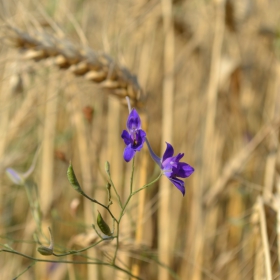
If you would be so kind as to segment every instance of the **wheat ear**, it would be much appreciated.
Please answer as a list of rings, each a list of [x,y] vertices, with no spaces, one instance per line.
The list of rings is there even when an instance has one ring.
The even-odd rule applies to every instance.
[[[33,34],[24,32],[12,26],[4,26],[4,42],[6,42],[10,45],[21,50],[25,58],[40,61],[49,58],[53,58],[56,65],[61,69],[66,69],[75,75],[84,77],[86,79],[99,84],[103,88],[109,90],[110,93],[120,98],[122,103],[126,104],[125,97],[129,96],[134,107],[140,107],[143,102],[143,93],[137,81],[136,76],[132,75],[126,68],[121,66],[116,63],[106,54],[97,52],[88,47],[78,47],[71,42],[64,38],[59,38],[47,32],[34,32]]]

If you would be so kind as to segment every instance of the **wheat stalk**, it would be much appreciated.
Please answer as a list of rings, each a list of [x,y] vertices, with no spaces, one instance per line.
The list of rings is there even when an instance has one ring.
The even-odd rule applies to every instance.
[[[119,65],[111,58],[106,54],[97,52],[88,47],[77,46],[65,38],[59,38],[49,33],[43,31],[31,33],[27,33],[9,25],[3,27],[4,35],[4,42],[11,46],[19,49],[23,54],[26,59],[31,59],[36,61],[40,61],[49,58],[53,58],[55,64],[61,69],[66,69],[76,76],[82,76],[87,80],[97,83],[103,88],[108,90],[108,92],[120,98],[122,103],[126,105],[125,97],[129,96],[133,105],[134,106],[140,108],[143,102],[143,92],[138,83],[137,77],[131,74],[128,69]]]

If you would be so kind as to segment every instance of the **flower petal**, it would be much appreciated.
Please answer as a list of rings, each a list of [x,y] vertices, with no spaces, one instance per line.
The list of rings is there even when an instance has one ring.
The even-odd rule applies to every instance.
[[[144,142],[146,137],[146,132],[144,130],[140,129],[139,132],[139,134],[142,140],[142,142]]]
[[[167,146],[167,147],[163,155],[162,162],[163,162],[168,158],[172,157],[174,153],[174,149],[173,149],[172,145],[166,142]]]
[[[129,145],[131,143],[130,134],[125,130],[124,129],[121,135],[121,136],[123,139],[126,145]]]
[[[186,163],[180,163],[182,162],[178,163],[177,167],[173,169],[173,174],[176,176],[183,178],[189,177],[194,171],[194,168]]]
[[[176,187],[180,190],[184,197],[185,193],[185,189],[184,182],[181,180],[177,178],[168,178],[175,186]]]
[[[18,173],[18,172],[11,168],[7,168],[6,171],[6,173],[13,183],[16,183],[14,184],[20,185],[24,183],[24,179],[22,178],[21,174]]]
[[[132,130],[142,129],[141,128],[141,120],[136,110],[134,109],[133,108],[128,117],[127,123],[127,127],[129,131]]]
[[[174,157],[174,161],[177,162],[181,161],[180,160],[184,155],[184,153],[179,153],[178,155]]]
[[[135,154],[135,150],[131,148],[131,145],[128,145],[125,149],[123,155],[125,161],[128,162],[132,159]]]

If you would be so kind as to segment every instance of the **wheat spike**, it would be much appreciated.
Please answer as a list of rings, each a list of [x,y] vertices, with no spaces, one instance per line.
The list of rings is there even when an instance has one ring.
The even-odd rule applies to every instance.
[[[136,76],[132,75],[127,69],[117,64],[107,55],[103,53],[99,53],[87,47],[78,47],[71,42],[64,38],[59,38],[49,33],[43,32],[37,32],[32,34],[24,32],[12,26],[6,26],[3,28],[4,32],[4,40],[11,46],[20,49],[26,59],[31,59],[36,61],[40,61],[52,57],[56,65],[61,69],[66,69],[77,76],[82,76],[86,79],[99,84],[102,88],[106,89],[112,94],[120,98],[121,102],[126,104],[125,97],[129,96],[134,107],[140,107],[143,102],[143,93],[138,83]]]

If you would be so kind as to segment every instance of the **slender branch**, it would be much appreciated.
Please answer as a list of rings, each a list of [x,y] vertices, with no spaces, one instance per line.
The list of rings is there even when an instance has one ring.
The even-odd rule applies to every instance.
[[[96,200],[94,199],[93,199],[83,192],[81,194],[87,198],[94,203],[95,203],[106,209],[109,213],[115,222],[118,223],[118,221],[114,216],[110,210],[108,206],[104,205]]]
[[[121,200],[119,195],[111,178],[110,167],[108,160],[105,165],[106,172],[109,178],[109,181],[111,182],[109,182],[113,188],[118,200],[118,202],[121,208],[123,208]]]
[[[121,200],[119,195],[112,180],[110,176],[109,177],[110,183],[112,186],[117,197],[120,207],[123,208]]]
[[[160,173],[158,177],[151,182],[145,185],[141,188],[133,192],[131,196],[133,196],[137,193],[145,189],[156,182],[157,181],[159,180],[162,175],[162,173]]]
[[[134,159],[133,157],[132,166],[132,170],[130,182],[130,194],[127,200],[126,201],[124,206],[122,210],[120,216],[119,221],[119,223],[121,219],[124,214],[126,208],[133,194],[132,189],[133,189],[133,185],[134,171]]]
[[[33,261],[27,268],[18,275],[12,279],[15,280],[19,278],[21,276],[32,267],[36,264],[37,261]]]
[[[116,244],[116,246],[114,256],[112,260],[112,264],[115,265],[115,261],[116,261],[117,254],[119,247],[119,223],[117,223],[117,228],[116,241],[117,239]],[[119,221],[120,223],[121,218]]]
[[[116,247],[114,255],[112,262],[114,265],[116,259],[119,246],[119,225],[121,221],[123,215],[129,201],[130,201],[132,194],[133,184],[134,172],[134,168],[135,158],[133,158],[132,163],[132,169],[130,181],[130,193],[128,198],[125,203],[125,204],[122,208],[117,225],[117,240]]]
[[[61,254],[57,254],[53,253],[53,255],[57,257],[61,257],[69,255],[77,254],[85,251],[93,247],[94,247],[100,243],[106,240],[102,239],[97,242],[87,247],[80,250],[71,250],[68,252]]]
[[[132,193],[133,185],[134,171],[135,158],[133,156],[132,165],[132,171],[130,181],[130,196]]]
[[[139,277],[134,275],[129,271],[122,268],[121,267],[114,264],[99,261],[93,262],[81,261],[77,261],[59,260],[42,259],[38,259],[21,253],[13,250],[14,251],[3,249],[1,249],[0,252],[4,252],[11,253],[21,256],[28,259],[33,260],[37,262],[59,263],[63,263],[80,264],[93,264],[106,266],[110,266],[125,273],[131,277],[138,280],[143,280],[143,279]]]

